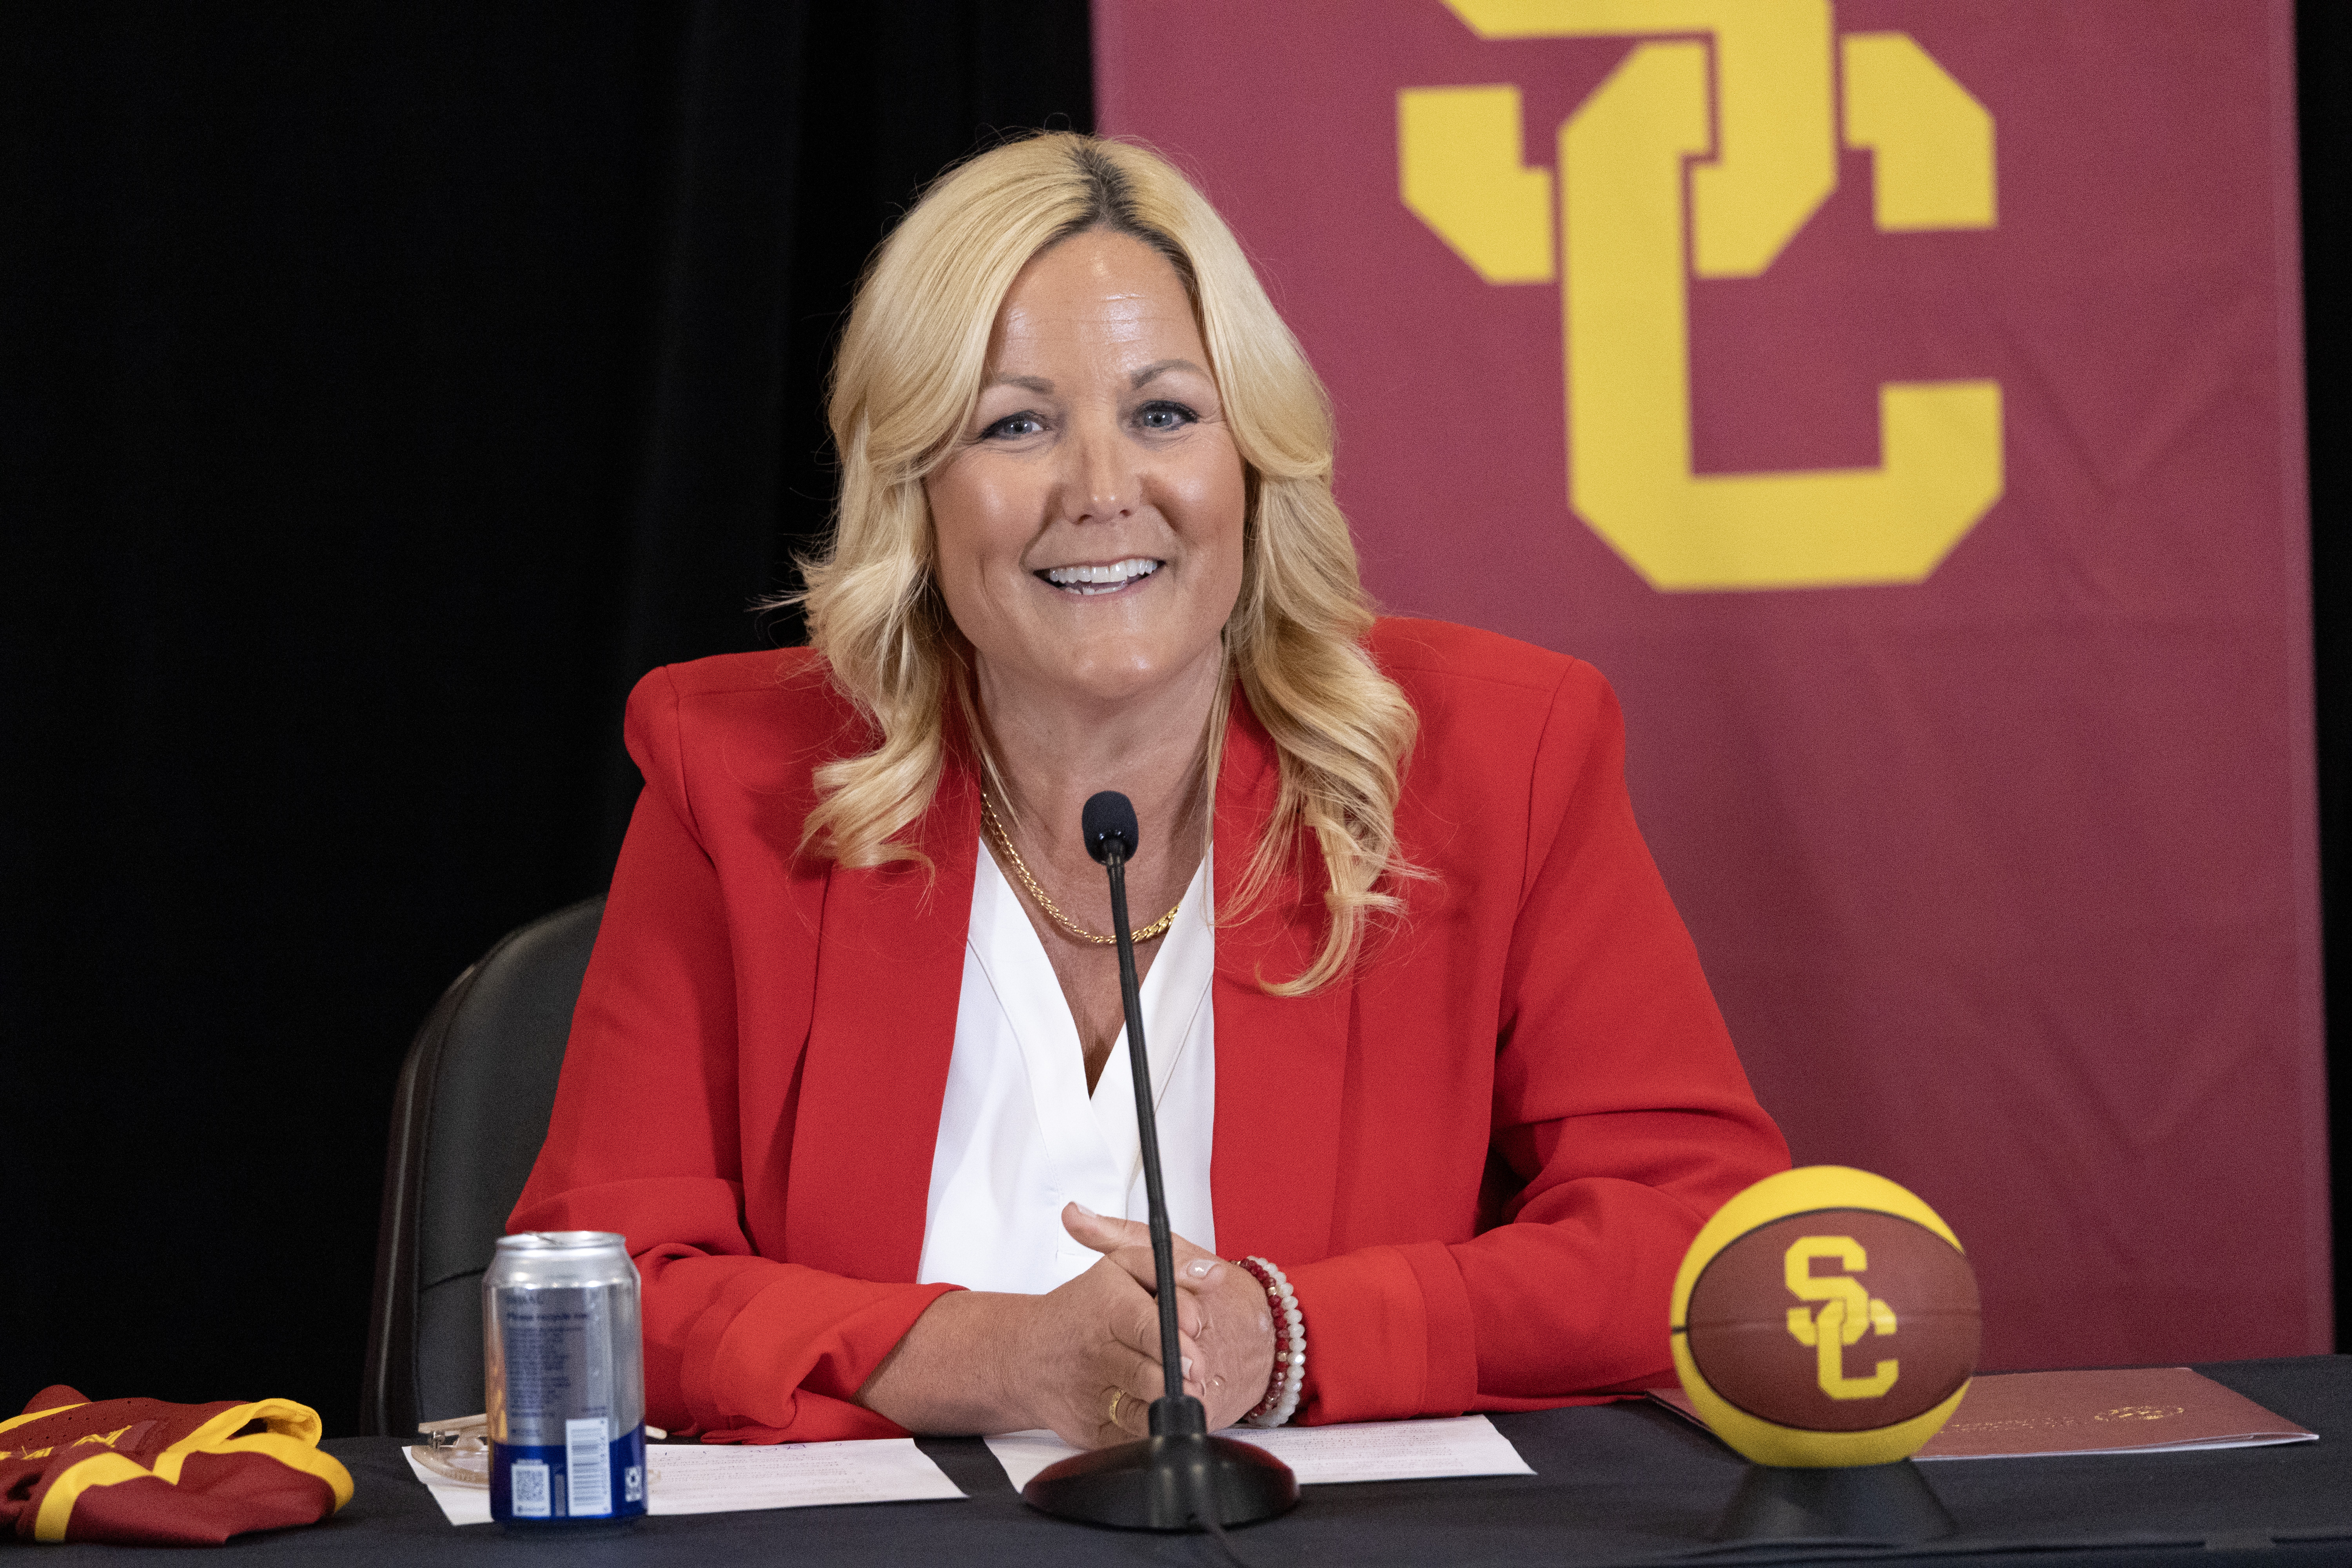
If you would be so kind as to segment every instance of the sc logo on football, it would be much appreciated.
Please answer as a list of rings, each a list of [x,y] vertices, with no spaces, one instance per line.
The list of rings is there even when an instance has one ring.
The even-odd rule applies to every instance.
[[[1761,275],[1836,187],[1839,143],[1873,153],[1874,224],[1883,233],[1995,226],[1994,125],[1987,110],[1906,33],[1835,33],[1830,0],[1444,0],[1482,38],[1645,37],[1558,131],[1558,172],[1522,164],[1521,94],[1512,84],[1406,89],[1398,99],[1402,201],[1490,284],[1559,283],[1563,300],[1571,505],[1654,588],[1674,591],[1812,587],[1923,581],[2003,492],[2001,388],[1991,379],[1885,384],[1879,388],[1881,464],[1864,468],[1700,475],[1693,468],[1686,320],[1689,280]]]

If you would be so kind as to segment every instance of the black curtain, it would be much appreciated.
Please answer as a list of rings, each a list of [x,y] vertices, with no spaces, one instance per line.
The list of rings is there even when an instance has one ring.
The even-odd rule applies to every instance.
[[[47,1383],[191,1401],[281,1394],[318,1405],[333,1433],[353,1427],[390,1089],[411,1034],[443,986],[505,930],[604,887],[637,782],[617,732],[627,687],[654,664],[799,639],[795,616],[751,607],[782,588],[831,504],[820,384],[857,268],[926,178],[1007,130],[1092,123],[1086,0],[705,0],[699,4],[406,0],[381,5],[77,4],[0,12],[0,599],[8,693],[0,710],[0,930],[1,1415]]]

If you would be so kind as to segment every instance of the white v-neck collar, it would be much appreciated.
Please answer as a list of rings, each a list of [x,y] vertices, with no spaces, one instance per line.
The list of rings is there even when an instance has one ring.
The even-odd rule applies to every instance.
[[[1061,1207],[1072,1200],[1102,1214],[1140,1220],[1148,1216],[1127,1042],[1123,1028],[1090,1095],[1077,1029],[1043,944],[1017,893],[983,841],[979,850],[952,1053],[935,1146],[919,1280],[1042,1294],[1098,1261],[1061,1226]],[[1171,1221],[1177,1233],[1208,1249],[1215,1247],[1210,1177],[1214,1114],[1213,867],[1205,855],[1139,991]]]
[[[1122,1026],[1091,1094],[1086,1089],[1082,1041],[1041,939],[989,846],[983,842],[977,869],[970,942],[971,953],[985,971],[1023,1050],[1041,1128],[1057,1161],[1075,1168],[1097,1158],[1119,1173],[1121,1192],[1140,1174],[1140,1151],[1126,1028]],[[1156,1114],[1188,1046],[1194,1016],[1208,996],[1213,972],[1213,931],[1205,910],[1212,871],[1205,853],[1139,989]]]

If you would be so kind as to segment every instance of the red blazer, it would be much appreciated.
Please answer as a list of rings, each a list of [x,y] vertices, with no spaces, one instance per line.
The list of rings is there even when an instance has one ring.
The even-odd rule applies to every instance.
[[[1267,996],[1252,979],[1297,974],[1318,944],[1320,859],[1216,940],[1217,1079],[1211,1184],[1220,1248],[1275,1259],[1296,1284],[1311,1347],[1302,1419],[1324,1422],[1559,1405],[1580,1394],[1671,1381],[1666,1327],[1671,1279],[1695,1230],[1724,1200],[1788,1162],[1784,1142],[1751,1095],[1682,925],[1639,835],[1622,781],[1622,728],[1612,693],[1588,665],[1504,638],[1438,622],[1382,620],[1369,645],[1422,721],[1396,821],[1404,852],[1434,879],[1410,884],[1405,922],[1374,942],[1352,977],[1299,999]],[[874,743],[813,652],[714,658],[649,673],[630,698],[625,736],[645,777],[575,1016],[548,1138],[509,1227],[621,1231],[643,1272],[648,1418],[667,1428],[760,1441],[898,1435],[851,1399],[943,1286],[913,1284],[955,1021],[981,820],[972,769],[952,759],[918,838],[935,867],[848,870],[796,853],[816,763]],[[1226,908],[1276,799],[1274,746],[1237,697],[1216,784],[1217,907]]]

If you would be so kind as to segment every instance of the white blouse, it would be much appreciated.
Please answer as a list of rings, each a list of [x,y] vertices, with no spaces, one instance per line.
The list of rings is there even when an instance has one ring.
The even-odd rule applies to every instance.
[[[1059,1211],[1073,1200],[1103,1215],[1145,1220],[1148,1213],[1125,1029],[1120,1034],[1090,1096],[1076,1026],[1040,939],[984,840],[980,848],[951,1058],[934,1155],[918,1280],[998,1291],[1042,1294],[1071,1279],[1099,1259],[1064,1231]],[[1202,1247],[1215,1250],[1210,1176],[1214,1101],[1213,1019],[1210,994],[1215,948],[1208,908],[1212,871],[1205,856],[1139,988],[1166,1192],[1173,1231]]]

